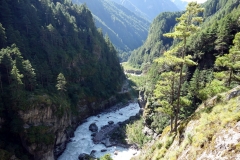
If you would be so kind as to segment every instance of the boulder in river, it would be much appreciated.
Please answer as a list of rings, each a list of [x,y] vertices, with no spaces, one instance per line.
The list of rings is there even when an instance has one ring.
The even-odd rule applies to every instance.
[[[94,155],[96,152],[96,150],[92,150],[90,154],[91,157],[95,157],[95,155]]]
[[[101,152],[106,152],[108,150],[106,149],[102,149]]]
[[[108,121],[109,126],[110,125],[114,124],[114,122],[112,121]]]
[[[83,153],[78,156],[78,160],[88,160],[93,159],[95,158],[85,153]]]
[[[98,130],[98,125],[97,127],[96,123],[92,123],[91,125],[90,123],[89,130],[93,132],[97,132]]]
[[[92,137],[96,136],[96,133],[92,133],[91,135]]]

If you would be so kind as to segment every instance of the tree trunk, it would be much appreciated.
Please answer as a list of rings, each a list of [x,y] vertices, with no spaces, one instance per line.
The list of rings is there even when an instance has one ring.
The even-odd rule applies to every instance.
[[[3,92],[2,84],[1,75],[0,76],[0,82],[1,92]]]
[[[230,87],[232,79],[233,70],[231,68],[230,70],[229,80],[228,83],[228,87]]]
[[[175,77],[173,77],[172,82],[172,91],[171,95],[172,93],[171,98],[172,111],[174,112],[174,108],[173,104],[174,100],[174,85]],[[173,130],[173,122],[174,118],[172,114],[171,116],[171,133]]]
[[[177,125],[178,117],[180,109],[180,98],[181,90],[182,82],[181,84],[182,80],[182,76],[183,64],[181,64],[180,75],[179,81],[179,85],[177,93],[177,105],[175,111],[175,127],[174,130],[176,134],[177,132]]]
[[[174,130],[176,134],[177,132],[177,123],[179,115],[180,109],[180,96],[181,94],[182,80],[183,64],[182,62],[180,66],[180,71],[179,84],[177,96],[177,105],[175,113],[175,126]],[[184,45],[182,53],[182,59],[184,59],[186,50],[186,37],[184,37]]]

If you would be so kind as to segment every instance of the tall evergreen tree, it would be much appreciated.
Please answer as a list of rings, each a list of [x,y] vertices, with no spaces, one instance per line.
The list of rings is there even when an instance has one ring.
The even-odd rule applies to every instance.
[[[238,80],[240,80],[236,75],[236,74],[240,68],[240,32],[236,34],[234,39],[233,42],[234,46],[230,48],[229,53],[222,56],[218,56],[215,62],[215,66],[219,68],[220,67],[226,67],[227,69],[226,71],[216,72],[215,74],[216,78],[221,79],[221,80],[225,79],[227,83],[226,83],[229,88],[231,84],[234,78],[234,77]],[[226,79],[226,74],[228,75]]]
[[[191,56],[186,56],[187,49],[186,46],[187,38],[192,34],[198,30],[197,24],[201,23],[204,19],[202,17],[198,17],[198,14],[204,10],[204,9],[200,7],[200,5],[195,2],[190,2],[188,5],[186,10],[184,14],[179,18],[177,18],[178,23],[174,29],[174,32],[164,34],[164,36],[171,38],[178,39],[182,41],[180,45],[177,46],[171,50],[165,53],[165,55],[169,57],[169,62],[174,61],[174,62],[179,64],[179,74],[180,72],[179,80],[179,84],[177,92],[177,103],[175,111],[175,126],[174,131],[177,132],[177,123],[180,111],[181,91],[183,80],[183,68],[185,64],[189,65],[193,65],[196,63],[191,60]]]
[[[60,72],[57,78],[57,83],[56,87],[58,91],[59,90],[62,94],[63,91],[66,91],[66,83],[67,83],[65,78],[63,74],[61,73]]]

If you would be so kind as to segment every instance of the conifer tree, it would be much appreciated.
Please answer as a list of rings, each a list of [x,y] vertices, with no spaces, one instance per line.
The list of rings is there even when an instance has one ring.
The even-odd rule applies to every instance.
[[[172,49],[168,51],[164,54],[167,58],[170,65],[174,64],[175,66],[176,64],[180,67],[178,72],[180,73],[179,80],[179,84],[177,92],[177,102],[175,114],[175,126],[174,130],[176,133],[177,129],[177,123],[180,110],[181,100],[181,91],[183,80],[183,69],[184,65],[196,65],[196,63],[190,59],[193,58],[189,55],[186,55],[186,42],[188,37],[199,29],[196,25],[200,23],[204,20],[203,19],[202,17],[198,17],[198,14],[204,10],[204,9],[200,7],[200,5],[195,2],[190,2],[188,5],[186,10],[184,14],[179,18],[177,18],[178,23],[175,28],[175,31],[171,33],[167,33],[163,35],[170,38],[178,39],[181,40],[181,43]]]
[[[226,83],[229,88],[234,78],[238,80],[240,80],[235,73],[240,69],[240,32],[236,34],[234,39],[233,42],[234,46],[230,48],[229,53],[222,56],[218,56],[215,62],[215,67],[219,68],[224,67],[228,68],[227,69],[226,71],[217,72],[215,73],[215,77],[218,79],[223,80],[225,79],[227,83]],[[228,75],[227,77],[226,79],[226,75]]]
[[[25,81],[24,82],[26,87],[30,86],[30,91],[31,89],[31,92],[36,84],[36,74],[33,67],[32,66],[29,60],[25,60],[26,61],[23,61],[24,77]]]
[[[16,61],[14,61],[12,71],[11,69],[11,74],[12,78],[15,82],[17,86],[23,84],[21,78],[22,80],[23,76],[22,73],[21,75],[17,67],[16,66]]]
[[[57,83],[56,87],[58,91],[59,90],[62,94],[63,91],[66,91],[66,83],[67,83],[65,78],[63,74],[61,73],[60,72],[57,78]]]
[[[173,129],[173,125],[175,104],[174,103],[176,100],[176,95],[175,95],[177,79],[179,78],[179,74],[174,73],[176,72],[168,71],[170,72],[165,72],[161,74],[161,78],[160,79],[157,83],[156,87],[154,91],[154,97],[157,98],[158,102],[158,103],[160,106],[158,109],[159,111],[164,113],[170,116],[171,132]]]

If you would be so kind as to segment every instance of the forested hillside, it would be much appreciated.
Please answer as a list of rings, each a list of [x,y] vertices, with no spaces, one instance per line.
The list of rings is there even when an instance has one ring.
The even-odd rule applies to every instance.
[[[46,0],[36,1],[22,0],[18,1],[0,0],[0,108],[0,159],[10,159],[10,157],[15,156],[20,159],[53,159],[53,152],[54,146],[64,144],[69,136],[72,124],[76,124],[84,118],[110,105],[116,101],[114,97],[119,90],[125,77],[119,63],[116,51],[110,41],[109,37],[103,37],[102,31],[96,28],[93,19],[92,15],[85,5],[73,5],[70,0]]]
[[[171,45],[173,40],[167,38],[162,35],[165,33],[171,31],[173,27],[176,23],[176,17],[178,17],[182,14],[179,12],[165,12],[160,14],[154,19],[154,20],[150,27],[148,36],[146,40],[142,46],[134,50],[129,58],[128,62],[133,66],[137,68],[143,67],[141,68],[143,68],[153,62],[153,60],[163,54],[164,51]]]
[[[194,3],[189,3],[188,10],[178,15],[171,14],[173,22],[176,16],[177,20],[171,24],[169,31],[163,30],[160,26],[158,30],[154,29],[155,23],[159,23],[156,18],[151,27],[150,33],[156,34],[150,34],[143,46],[133,52],[128,62],[131,66],[141,68],[144,72],[143,79],[140,85],[139,84],[143,102],[145,100],[145,109],[143,115],[143,124],[152,131],[147,133],[164,134],[156,139],[155,143],[150,149],[146,151],[150,144],[145,145],[143,154],[138,159],[185,159],[189,152],[188,160],[199,158],[196,156],[207,157],[205,153],[210,153],[216,156],[212,150],[218,149],[210,146],[212,138],[214,139],[215,132],[207,133],[202,133],[201,129],[190,128],[185,126],[195,120],[207,115],[212,120],[208,126],[218,126],[217,115],[221,116],[224,111],[218,108],[228,108],[230,103],[236,103],[227,98],[230,92],[223,94],[222,93],[240,85],[239,71],[240,67],[240,11],[240,2],[233,0],[208,0],[205,4],[201,5]],[[143,135],[139,136],[132,133],[132,137],[137,136],[134,141],[142,146],[150,138]],[[232,119],[226,119],[231,125],[229,129],[234,127],[239,119],[239,114]],[[235,155],[228,152],[226,157],[236,157]],[[205,122],[197,123],[199,128],[205,125]],[[164,47],[155,48],[155,46],[159,46],[161,40]],[[237,95],[239,88],[236,88],[232,93]],[[211,111],[216,104],[217,113]],[[185,150],[186,145],[190,145],[194,145]],[[195,156],[196,150],[195,146],[200,148]],[[195,112],[200,103],[202,107]],[[167,19],[165,25],[170,24]],[[194,136],[190,131],[194,129]],[[187,143],[180,143],[188,139]],[[137,131],[132,128],[132,132]],[[221,132],[221,130],[216,130],[216,132]],[[233,108],[238,105],[232,105]],[[227,124],[221,124],[222,127]],[[201,138],[201,142],[197,141]],[[230,108],[229,112],[233,111]],[[176,147],[179,150],[175,151]],[[165,126],[168,126],[165,130]]]
[[[176,6],[175,2],[174,4],[171,0],[112,0],[124,6],[134,13],[143,17],[151,22],[153,21],[153,20],[159,13],[164,12],[179,11],[180,9]]]
[[[124,7],[123,6],[113,2],[110,0],[73,0],[73,3],[81,4],[86,3],[87,6],[93,14],[95,20],[96,26],[101,28],[103,32],[104,35],[107,34],[111,40],[114,45],[118,50],[127,52],[136,48],[137,48],[142,45],[145,40],[146,40],[150,23],[146,20],[135,14]]]

